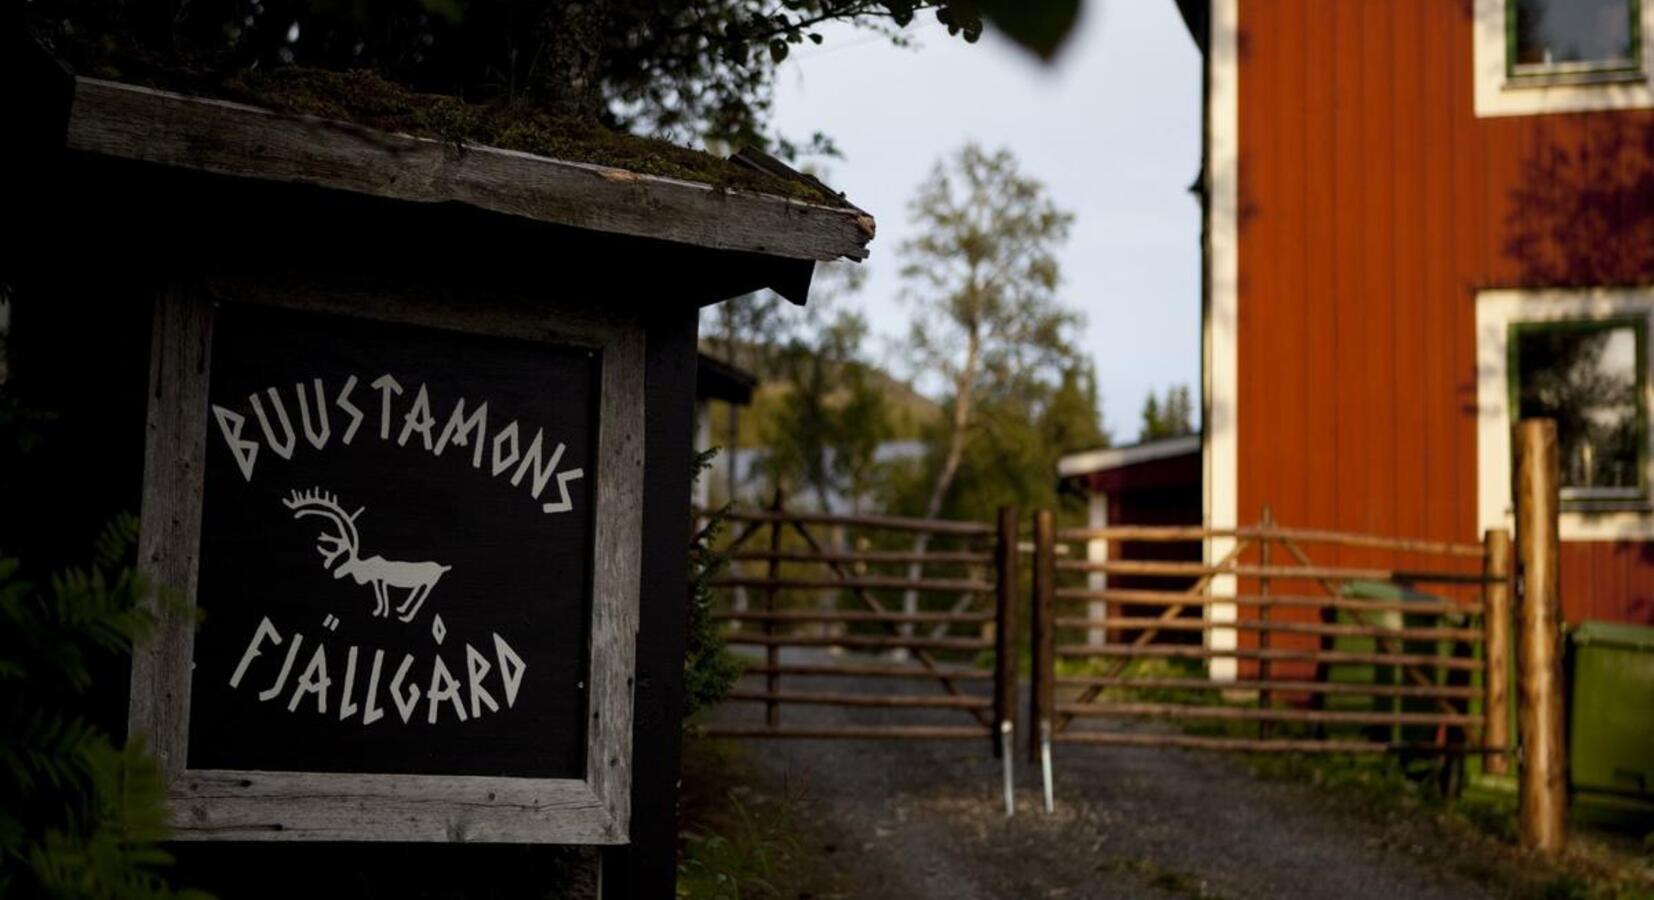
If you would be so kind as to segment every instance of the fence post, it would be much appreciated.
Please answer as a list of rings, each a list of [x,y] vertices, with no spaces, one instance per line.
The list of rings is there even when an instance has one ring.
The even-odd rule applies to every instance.
[[[780,723],[780,709],[778,701],[773,698],[780,692],[780,646],[772,641],[766,647],[766,659],[768,670],[766,677],[766,686],[770,699],[766,701],[765,719],[767,727],[776,728]],[[783,523],[778,516],[772,524],[769,547],[771,556],[767,564],[768,579],[770,583],[765,592],[765,612],[771,614],[776,611],[777,589],[774,584],[779,575],[780,563],[777,554],[781,548]],[[784,494],[778,486],[774,493],[771,510],[779,515],[784,509]],[[778,622],[772,616],[763,621],[763,633],[767,636],[774,636]]]
[[[1054,806],[1050,746],[1053,735],[1055,629],[1054,625],[1055,557],[1055,516],[1050,509],[1036,511],[1034,529],[1035,557],[1032,584],[1033,609],[1031,615],[1031,722],[1028,758],[1041,764],[1046,812],[1051,812]]]
[[[1018,712],[1017,672],[1018,666],[1017,618],[1016,613],[1019,578],[1019,512],[1016,507],[1004,506],[998,509],[997,536],[995,556],[996,574],[995,692],[994,701],[996,730],[994,752],[1003,762],[1007,816],[1014,812],[1012,744]]]
[[[1484,757],[1484,773],[1505,776],[1509,771],[1509,659],[1510,647],[1509,588],[1511,569],[1511,537],[1506,529],[1489,529],[1484,536],[1484,573],[1486,580],[1483,597],[1484,673],[1484,690],[1483,703],[1484,721],[1482,742],[1487,751]]]
[[[1269,651],[1271,644],[1271,633],[1269,627],[1271,608],[1268,602],[1271,584],[1269,576],[1265,574],[1258,578],[1258,591],[1260,599],[1264,601],[1257,606],[1257,618],[1261,626],[1257,633],[1257,645],[1260,651]],[[1261,526],[1265,534],[1259,546],[1259,561],[1262,568],[1267,572],[1272,562],[1271,546],[1273,542],[1272,535],[1275,526],[1270,505],[1264,504],[1261,514]],[[1269,682],[1274,675],[1271,661],[1266,657],[1260,657],[1257,670],[1258,680],[1263,683]],[[1265,687],[1258,692],[1258,705],[1260,709],[1269,709],[1273,704],[1272,693]],[[1262,719],[1257,723],[1259,739],[1269,739],[1272,735],[1272,727],[1269,721]]]
[[[1559,546],[1559,468],[1556,425],[1551,419],[1524,420],[1516,426],[1517,447],[1516,516],[1519,570],[1518,634],[1518,721],[1521,752],[1519,787],[1519,831],[1522,845],[1547,853],[1559,852],[1565,843],[1566,793],[1566,764],[1563,740],[1563,680],[1560,651]]]

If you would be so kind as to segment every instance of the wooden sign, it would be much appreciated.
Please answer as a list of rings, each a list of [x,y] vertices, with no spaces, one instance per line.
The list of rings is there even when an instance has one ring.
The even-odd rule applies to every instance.
[[[135,664],[133,722],[165,752],[177,826],[184,837],[248,839],[463,840],[614,843],[626,840],[632,661],[637,599],[641,457],[641,338],[624,324],[577,316],[578,327],[509,313],[491,319],[467,310],[463,332],[438,305],[414,302],[363,309],[344,298],[289,301],[246,288],[256,304],[170,296],[157,313],[143,548],[196,572],[188,593],[200,625],[170,616],[163,640]]]

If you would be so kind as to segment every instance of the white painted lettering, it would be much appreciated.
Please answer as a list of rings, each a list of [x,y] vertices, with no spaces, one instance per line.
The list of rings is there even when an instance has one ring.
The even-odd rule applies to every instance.
[[[472,446],[473,468],[481,468],[485,442],[487,403],[479,404],[468,418],[465,414],[465,398],[460,398],[456,404],[454,410],[439,436],[434,449],[434,455],[440,456],[449,444],[461,447]]]
[[[481,718],[481,707],[485,705],[490,712],[498,712],[498,706],[496,701],[482,684],[492,667],[485,657],[471,645],[466,644],[468,683],[472,718]]]
[[[341,693],[339,717],[341,721],[348,720],[357,712],[358,707],[352,698],[355,677],[358,648],[353,645],[348,648],[345,679]]]
[[[414,661],[412,654],[406,654],[391,682],[390,686],[393,700],[404,723],[408,722],[416,707],[421,695],[420,689],[416,684],[408,683],[406,696],[403,695],[401,688],[408,671]]]
[[[302,429],[308,442],[317,450],[324,449],[331,435],[330,426],[327,413],[322,380],[317,378],[313,380],[315,397],[316,413],[320,426],[319,430],[313,430],[310,409],[303,382],[295,385],[300,407]]]
[[[384,716],[384,710],[378,706],[376,701],[382,663],[384,654],[383,650],[375,650],[374,660],[371,669],[368,689],[364,702],[363,724],[368,725],[372,724]]]
[[[507,470],[518,461],[520,453],[518,438],[519,429],[517,423],[514,419],[492,439],[492,464],[491,475],[497,477]],[[510,443],[510,456],[505,458],[502,454],[502,445],[508,438]]]
[[[550,460],[543,465],[541,454],[543,439],[543,429],[537,429],[535,435],[523,457],[521,465],[517,469],[510,482],[514,486],[519,486],[524,476],[532,466],[534,473],[532,496],[537,500],[549,480],[566,449],[564,444],[558,443],[552,453]]]
[[[237,413],[217,405],[213,405],[212,409],[226,443],[246,481],[251,481],[259,446],[256,441],[244,440],[241,436],[245,423],[245,417]]]
[[[565,512],[569,511],[573,506],[568,487],[569,482],[583,478],[583,469],[571,469],[557,474],[559,499],[542,505],[543,512],[550,514]]]
[[[428,701],[428,724],[436,724],[439,705],[444,701],[450,701],[460,721],[465,722],[468,717],[459,693],[460,684],[453,677],[440,656],[433,657],[431,680],[427,693]]]
[[[391,409],[391,399],[393,395],[399,395],[403,393],[403,389],[394,377],[388,374],[384,374],[370,384],[372,388],[381,391],[382,397],[381,426],[381,440],[389,440],[392,414]]]
[[[422,383],[418,391],[414,402],[409,411],[404,417],[404,426],[398,437],[398,446],[405,446],[411,434],[417,432],[421,435],[424,449],[430,452],[433,448],[432,428],[437,424],[432,412],[427,387]]]
[[[348,447],[365,416],[360,408],[353,404],[349,398],[357,383],[356,375],[350,375],[334,403],[350,416],[351,420],[342,437],[342,443]]]
[[[270,449],[283,459],[291,459],[297,439],[281,397],[274,387],[266,389],[285,437],[283,441],[277,441],[257,392],[249,396],[253,410]]]
[[[307,693],[316,694],[317,712],[325,715],[327,710],[326,691],[332,682],[327,673],[325,645],[318,643],[310,661],[299,679],[288,705],[288,712],[294,712]]]
[[[252,661],[261,654],[259,647],[266,640],[279,647],[283,640],[267,616],[263,617],[229,681],[229,685],[233,689],[238,687]]]
[[[282,692],[298,651],[303,641],[303,635],[295,632],[275,684],[258,695],[260,701],[266,701],[276,698]]]
[[[497,632],[492,634],[495,646],[499,670],[504,685],[507,707],[512,708],[519,690],[526,665],[521,658]]]

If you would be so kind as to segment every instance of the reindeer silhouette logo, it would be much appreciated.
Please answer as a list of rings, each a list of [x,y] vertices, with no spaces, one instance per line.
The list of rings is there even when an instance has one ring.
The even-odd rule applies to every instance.
[[[377,555],[363,559],[359,557],[360,547],[356,521],[366,507],[346,515],[336,496],[316,488],[308,492],[294,491],[283,503],[299,519],[309,516],[321,517],[332,524],[335,533],[322,532],[316,548],[323,558],[323,567],[339,579],[349,576],[358,584],[372,584],[376,602],[373,615],[384,618],[390,615],[390,588],[406,589],[410,592],[396,610],[400,622],[411,622],[439,580],[452,567],[434,562],[391,561]],[[344,560],[335,567],[334,562],[342,556]]]

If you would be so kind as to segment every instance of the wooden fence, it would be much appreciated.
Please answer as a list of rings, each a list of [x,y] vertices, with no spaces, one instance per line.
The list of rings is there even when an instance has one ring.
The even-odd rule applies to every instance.
[[[1080,744],[1273,752],[1481,755],[1486,773],[1507,773],[1513,754],[1511,671],[1518,670],[1523,842],[1546,851],[1561,847],[1566,806],[1556,567],[1558,480],[1554,424],[1525,421],[1517,431],[1516,543],[1505,529],[1489,530],[1478,545],[1286,527],[1265,512],[1252,527],[1123,527],[1059,529],[1050,510],[1035,513],[1032,533],[1030,755],[1042,765],[1047,809],[1052,805],[1052,745]],[[778,501],[767,510],[728,510],[730,570],[713,582],[727,597],[715,615],[729,624],[729,643],[759,650],[732,702],[762,705],[761,721],[719,721],[701,729],[713,736],[784,738],[988,739],[1004,765],[1007,812],[1012,808],[1010,747],[1017,720],[1021,537],[1017,510],[1001,509],[995,523],[813,514],[784,510]],[[878,721],[787,723],[786,709],[821,706],[882,711]],[[1185,546],[1165,559],[1110,559],[1109,547]],[[1113,728],[1096,723],[1150,719],[1177,723]],[[816,689],[821,680],[848,679],[860,690]],[[1191,541],[1207,547],[1206,562],[1189,561]],[[939,711],[964,721],[937,723]]]
[[[1017,511],[1002,509],[996,523],[821,514],[784,510],[778,502],[766,509],[734,509],[723,512],[730,538],[723,548],[729,568],[712,582],[725,596],[713,616],[730,624],[728,644],[761,652],[746,668],[747,679],[728,698],[735,703],[762,705],[762,721],[714,722],[701,730],[711,736],[790,738],[988,739],[996,754],[1006,747],[1017,716],[1016,680],[1019,535]],[[811,706],[881,710],[874,721],[789,724],[787,708]],[[814,686],[842,679],[857,689],[823,689]],[[957,722],[937,723],[937,710],[947,711]]]
[[[1295,752],[1482,752],[1491,770],[1502,771],[1508,749],[1508,691],[1510,539],[1505,531],[1490,532],[1483,544],[1454,544],[1282,527],[1265,516],[1256,526],[1227,530],[1192,527],[1057,529],[1049,511],[1036,514],[1032,625],[1034,721],[1029,751],[1038,759],[1052,742]],[[1226,546],[1215,563],[1092,559],[1079,549],[1059,559],[1059,547],[1099,541],[1172,544],[1200,541]],[[1255,723],[1251,734],[1074,727],[1080,719],[1136,719]],[[1186,578],[1184,589],[1115,588],[1075,584],[1075,576],[1100,574]],[[1164,638],[1187,633],[1199,637],[1196,643],[1166,643]]]

